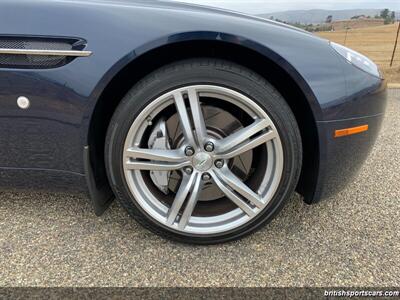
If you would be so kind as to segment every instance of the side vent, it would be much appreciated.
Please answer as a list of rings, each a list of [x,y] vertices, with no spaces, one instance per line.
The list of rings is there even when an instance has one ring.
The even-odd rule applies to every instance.
[[[84,57],[92,55],[90,51],[83,51],[86,45],[86,41],[79,39],[47,38],[37,37],[4,37],[0,36],[0,68],[47,69],[60,67],[69,63],[77,57]]]

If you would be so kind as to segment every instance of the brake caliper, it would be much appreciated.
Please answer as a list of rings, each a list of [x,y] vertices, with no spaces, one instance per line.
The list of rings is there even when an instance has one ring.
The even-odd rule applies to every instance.
[[[148,142],[148,146],[150,149],[165,150],[170,150],[171,148],[165,119],[161,119],[155,126],[151,134]],[[151,171],[150,176],[157,188],[166,195],[170,192],[168,186],[169,184],[169,180],[171,173],[170,171]]]

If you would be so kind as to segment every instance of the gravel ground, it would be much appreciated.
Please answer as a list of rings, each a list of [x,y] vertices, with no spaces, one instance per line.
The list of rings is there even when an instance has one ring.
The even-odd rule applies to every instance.
[[[121,207],[116,203],[100,219],[94,216],[87,198],[67,195],[40,192],[30,193],[0,192],[0,286],[400,286],[400,187],[400,90],[392,90],[384,130],[372,154],[352,185],[335,197],[314,206],[306,206],[297,195],[278,217],[267,227],[250,237],[237,242],[218,246],[198,247],[177,244],[161,239],[143,229],[128,217]]]

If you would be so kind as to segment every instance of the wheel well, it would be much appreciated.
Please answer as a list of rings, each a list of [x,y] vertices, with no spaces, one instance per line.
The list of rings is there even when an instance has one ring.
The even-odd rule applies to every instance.
[[[97,186],[108,185],[105,167],[104,158],[105,138],[108,125],[114,112],[120,101],[129,90],[142,78],[159,68],[167,64],[184,59],[199,57],[206,57],[223,59],[231,61],[253,70],[268,80],[282,95],[286,99],[296,118],[300,129],[303,143],[303,167],[297,191],[304,196],[306,202],[310,202],[314,192],[318,169],[318,138],[316,124],[310,105],[301,89],[291,76],[289,75],[273,61],[253,50],[237,45],[219,41],[191,41],[166,45],[146,53],[137,58],[120,71],[107,86],[99,98],[92,116],[89,129],[88,141],[90,150],[90,160]]]

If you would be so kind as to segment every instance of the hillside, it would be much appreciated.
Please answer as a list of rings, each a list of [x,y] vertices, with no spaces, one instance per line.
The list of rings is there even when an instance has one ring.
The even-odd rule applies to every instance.
[[[292,23],[313,24],[324,23],[328,15],[332,15],[334,21],[351,19],[351,17],[358,15],[362,15],[374,17],[376,15],[380,13],[381,9],[362,9],[340,10],[329,10],[315,9],[311,10],[295,10],[279,12],[263,14],[257,15],[268,19],[272,17],[288,22]],[[396,12],[397,18],[400,18],[400,12]]]

